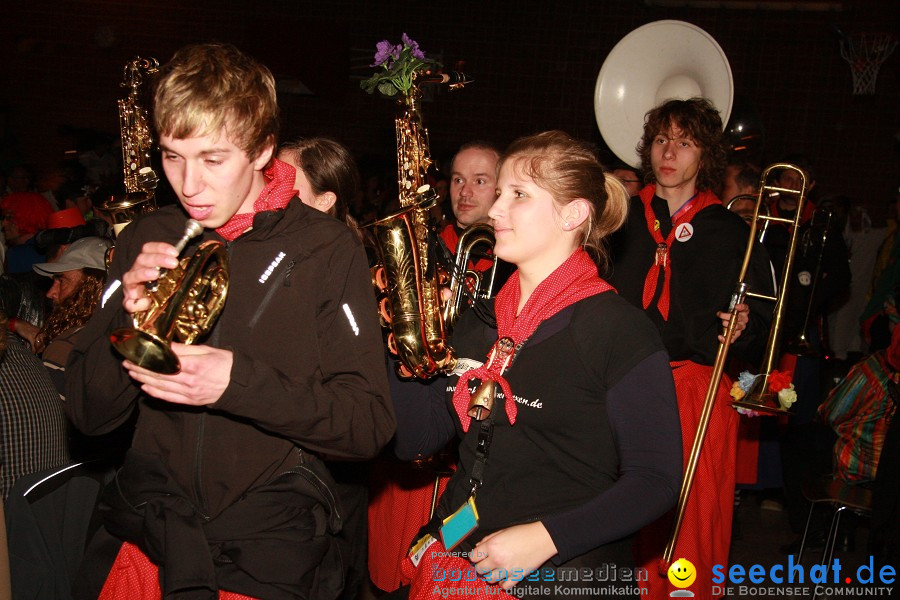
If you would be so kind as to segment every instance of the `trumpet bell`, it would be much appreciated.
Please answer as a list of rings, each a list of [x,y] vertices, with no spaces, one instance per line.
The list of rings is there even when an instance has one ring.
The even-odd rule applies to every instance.
[[[651,109],[669,99],[707,98],[719,112],[724,126],[728,121],[733,103],[733,79],[729,63],[724,52],[712,36],[693,24],[675,20],[664,20],[649,23],[630,32],[610,51],[601,68],[596,82],[594,98],[595,117],[602,136],[609,147],[621,160],[638,169],[642,164],[635,148],[642,135],[645,115]]]
[[[119,353],[136,365],[161,374],[174,374],[180,372],[180,361],[171,349],[169,343],[154,333],[133,328],[121,328],[113,331],[110,335],[111,343]]]

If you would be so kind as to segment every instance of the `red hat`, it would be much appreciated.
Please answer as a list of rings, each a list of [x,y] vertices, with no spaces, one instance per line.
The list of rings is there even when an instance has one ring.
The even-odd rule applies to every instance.
[[[57,211],[51,214],[48,219],[47,224],[47,229],[69,228],[87,224],[86,223],[81,212],[78,208],[73,207]]]
[[[40,194],[33,192],[18,192],[9,194],[0,201],[0,209],[4,214],[9,213],[20,235],[32,234],[47,227],[47,221],[53,210],[48,200]]]

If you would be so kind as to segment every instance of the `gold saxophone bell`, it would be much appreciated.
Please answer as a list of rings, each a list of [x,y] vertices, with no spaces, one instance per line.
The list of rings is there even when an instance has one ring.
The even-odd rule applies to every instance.
[[[109,339],[116,351],[135,364],[158,373],[171,374],[180,372],[180,362],[170,346],[173,341],[191,344],[209,332],[224,307],[229,283],[229,258],[223,243],[212,240],[201,244],[192,256],[181,259],[178,266],[171,270],[161,270],[159,280],[147,283],[146,289],[152,304],[149,310],[133,313],[133,328],[121,328],[112,332]],[[198,222],[190,219],[184,235],[175,246],[179,254],[191,238],[199,234],[203,228]]]
[[[493,409],[496,390],[496,383],[491,380],[485,380],[479,386],[471,397],[467,413],[469,417],[478,421],[488,418]]]

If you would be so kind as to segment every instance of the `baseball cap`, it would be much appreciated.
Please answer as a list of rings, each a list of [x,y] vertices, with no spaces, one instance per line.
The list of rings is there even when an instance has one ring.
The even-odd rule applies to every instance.
[[[84,268],[106,270],[105,259],[106,252],[112,244],[108,239],[92,236],[79,239],[69,245],[56,262],[35,264],[33,267],[34,271],[42,275],[51,276],[58,273]]]

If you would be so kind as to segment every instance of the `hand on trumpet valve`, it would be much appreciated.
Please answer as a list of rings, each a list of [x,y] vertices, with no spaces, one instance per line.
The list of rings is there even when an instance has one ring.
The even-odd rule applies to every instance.
[[[147,310],[152,306],[151,300],[147,295],[147,284],[158,280],[162,273],[161,269],[173,269],[177,267],[179,262],[178,257],[179,253],[176,247],[164,242],[148,242],[143,245],[140,253],[135,260],[130,270],[125,273],[122,278],[123,296],[123,308],[130,314]]]
[[[230,376],[233,363],[233,355],[231,351],[204,345],[188,345],[173,342],[170,347],[180,361],[180,372],[173,374],[162,374],[136,365],[127,359],[121,363],[133,379],[141,384],[142,391],[151,396],[172,403],[195,406],[206,406],[218,401],[230,383]]]
[[[737,318],[731,340],[732,343],[740,337],[742,331],[746,328],[749,321],[749,306],[743,302],[735,306],[735,311]],[[721,320],[723,327],[727,329],[731,318],[731,312],[717,312],[717,315]],[[719,343],[724,343],[725,339],[724,335],[720,334],[718,338]]]

